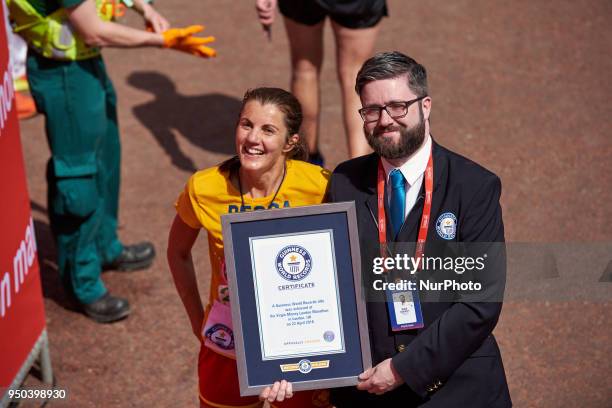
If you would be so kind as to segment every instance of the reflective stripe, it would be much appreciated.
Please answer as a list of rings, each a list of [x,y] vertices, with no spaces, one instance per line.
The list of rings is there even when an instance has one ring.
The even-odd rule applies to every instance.
[[[61,60],[79,60],[88,59],[99,55],[101,50],[97,47],[89,47],[79,35],[75,33],[68,19],[66,10],[62,8],[45,17],[39,14],[27,0],[7,0],[11,20],[14,25],[14,31],[24,38],[29,45],[44,57]],[[115,8],[115,0],[96,0],[96,7],[100,18],[105,21],[111,21]]]

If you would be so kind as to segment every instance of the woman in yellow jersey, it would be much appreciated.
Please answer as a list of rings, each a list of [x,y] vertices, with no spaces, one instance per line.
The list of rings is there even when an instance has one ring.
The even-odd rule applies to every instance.
[[[224,259],[220,217],[224,213],[317,204],[322,202],[330,173],[320,167],[304,162],[306,151],[298,134],[302,119],[301,105],[292,94],[277,88],[256,88],[245,93],[235,135],[237,155],[218,166],[199,171],[192,175],[176,203],[177,213],[170,232],[168,248],[168,261],[176,287],[190,319],[193,332],[202,344],[199,357],[199,382],[201,407],[258,407],[263,403],[256,397],[240,397],[239,392],[227,281]],[[328,407],[327,391],[306,391],[293,394],[290,383],[283,381],[263,391],[259,398],[269,400],[273,406],[290,407]],[[205,309],[198,291],[191,250],[201,228],[207,230],[212,274],[209,302]]]

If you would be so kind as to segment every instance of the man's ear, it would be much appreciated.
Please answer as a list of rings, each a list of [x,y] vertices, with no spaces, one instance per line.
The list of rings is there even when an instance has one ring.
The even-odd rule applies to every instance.
[[[289,136],[283,149],[283,153],[287,153],[294,149],[294,148],[299,142],[299,138],[300,138],[299,134],[294,134],[290,136]]]
[[[431,112],[432,105],[432,101],[431,97],[428,96],[422,100],[423,112],[424,120],[428,120]]]

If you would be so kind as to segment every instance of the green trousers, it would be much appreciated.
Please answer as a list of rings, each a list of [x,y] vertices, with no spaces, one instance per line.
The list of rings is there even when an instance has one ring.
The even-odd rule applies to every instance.
[[[64,284],[80,302],[87,304],[98,299],[107,292],[101,278],[102,265],[110,262],[120,255],[123,248],[117,236],[119,187],[120,177],[120,142],[117,123],[116,95],[101,57],[80,61],[58,61],[45,58],[30,49],[27,61],[27,71],[31,92],[38,109],[45,117],[46,134],[51,153],[47,169],[48,195],[48,208],[51,230],[56,241],[59,271]]]

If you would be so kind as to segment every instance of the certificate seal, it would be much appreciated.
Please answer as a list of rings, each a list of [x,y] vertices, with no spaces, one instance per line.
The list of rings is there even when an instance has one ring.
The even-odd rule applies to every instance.
[[[228,350],[234,349],[234,338],[232,330],[227,326],[221,323],[217,323],[211,327],[206,331],[205,336],[219,347],[223,349]]]
[[[325,331],[323,335],[324,340],[328,342],[332,342],[334,340],[335,336],[333,331],[329,330],[327,331]]]
[[[280,276],[289,281],[298,281],[303,279],[311,272],[312,266],[312,259],[310,253],[304,248],[298,245],[290,245],[283,248],[276,256],[276,269]]]
[[[312,365],[310,361],[307,359],[303,359],[299,361],[298,365],[298,369],[301,373],[305,374],[309,373],[312,369]]]

